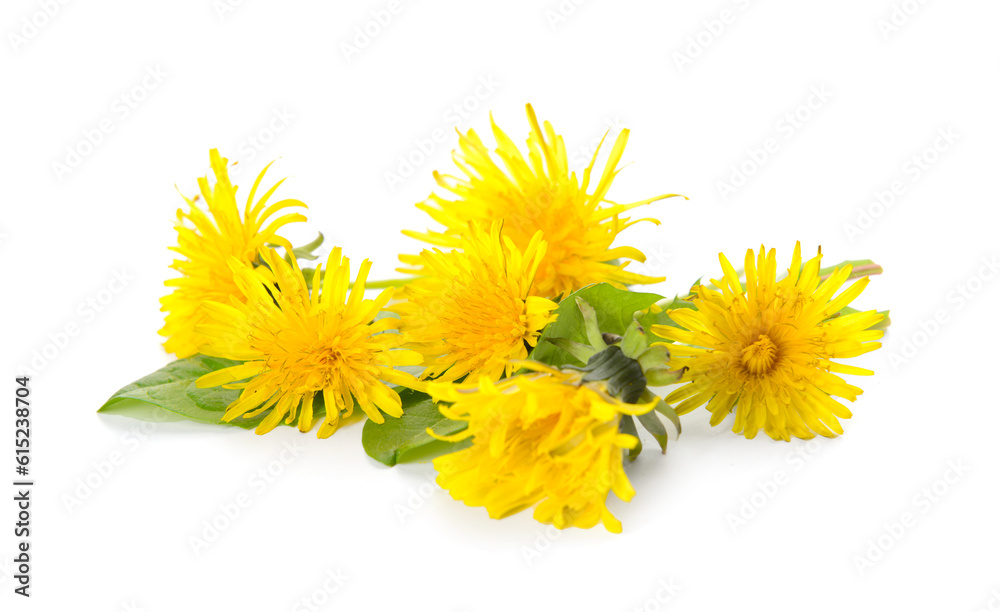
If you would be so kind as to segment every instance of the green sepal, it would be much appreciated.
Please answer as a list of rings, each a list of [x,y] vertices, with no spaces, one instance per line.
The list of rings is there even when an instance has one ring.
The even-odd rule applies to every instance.
[[[666,429],[654,410],[636,416],[640,423],[654,438],[660,446],[662,454],[666,453],[668,438]]]
[[[655,400],[656,404],[654,410],[667,417],[676,428],[678,437],[679,437],[682,431],[681,422],[677,413],[670,405],[647,388],[640,399],[643,402],[650,402]]]
[[[645,371],[653,369],[666,367],[670,358],[669,348],[661,344],[654,346],[650,346],[636,358]]]
[[[570,340],[567,338],[546,338],[546,340],[565,351],[577,359],[582,363],[586,363],[599,351],[591,346]]]
[[[685,367],[678,370],[672,370],[666,367],[658,367],[645,370],[648,385],[654,387],[661,387],[676,383],[682,378],[685,371]]]
[[[619,431],[625,434],[631,435],[636,438],[637,442],[635,446],[628,450],[628,460],[633,461],[639,456],[642,450],[642,444],[638,434],[637,428],[631,415],[623,415],[621,419]]]
[[[604,381],[608,394],[627,403],[635,403],[646,388],[646,380],[641,367],[638,362],[625,356],[619,346],[613,345],[591,357],[584,367],[565,366],[566,368],[584,372],[583,382]]]
[[[324,235],[319,231],[317,238],[305,245],[293,248],[291,254],[293,256],[297,259],[304,259],[310,261],[318,259],[318,256],[314,254],[314,251],[322,245],[324,241]],[[285,258],[290,260],[290,256]]]
[[[648,348],[649,344],[645,329],[635,317],[627,329],[621,340],[620,345],[624,354],[629,358],[636,359]]]
[[[605,342],[603,334],[598,324],[596,312],[592,306],[580,297],[575,297],[575,301],[583,319],[585,333],[591,345],[598,350],[603,350],[608,346]]]

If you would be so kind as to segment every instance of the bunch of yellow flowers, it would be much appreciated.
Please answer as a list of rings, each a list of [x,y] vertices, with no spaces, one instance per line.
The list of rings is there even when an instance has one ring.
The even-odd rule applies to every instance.
[[[368,418],[363,439],[370,455],[390,465],[417,447],[433,457],[439,484],[468,505],[484,507],[492,518],[503,518],[533,507],[535,519],[559,528],[603,526],[614,533],[623,528],[605,505],[611,493],[627,502],[635,494],[624,468],[642,449],[636,421],[653,436],[665,454],[668,436],[662,415],[680,432],[679,416],[705,405],[713,427],[733,414],[733,431],[751,439],[761,430],[776,441],[843,434],[840,420],[852,416],[842,400],[853,402],[863,391],[841,377],[873,373],[841,362],[879,348],[887,315],[849,307],[881,268],[866,261],[821,268],[821,253],[805,260],[797,242],[789,265],[779,273],[775,249],[747,250],[741,273],[720,253],[722,275],[670,299],[628,288],[666,280],[629,271],[629,263],[646,261],[640,249],[615,243],[627,227],[653,218],[631,219],[628,212],[675,194],[620,205],[608,199],[630,132],[617,135],[603,169],[596,167],[598,152],[579,176],[569,168],[565,143],[548,122],[540,123],[530,105],[526,153],[490,119],[495,147],[488,147],[474,130],[460,136],[454,156],[459,175],[433,174],[439,191],[418,205],[437,226],[403,233],[430,245],[419,253],[400,255],[402,278],[372,297],[365,290],[371,263],[364,259],[354,272],[341,248],[332,248],[324,266],[300,267],[323,240],[295,249],[281,233],[286,224],[306,221],[298,199],[271,201],[279,184],[263,189],[264,168],[241,206],[226,161],[215,149],[209,153],[214,181],[199,179],[201,194],[177,214],[176,278],[166,281],[172,292],[162,298],[164,348],[179,360],[118,392],[101,410],[111,411],[124,400],[140,400],[198,420],[244,425],[263,435],[283,423],[325,438],[364,413]],[[153,394],[150,386],[179,384],[184,393]],[[664,397],[653,390],[676,384]]]

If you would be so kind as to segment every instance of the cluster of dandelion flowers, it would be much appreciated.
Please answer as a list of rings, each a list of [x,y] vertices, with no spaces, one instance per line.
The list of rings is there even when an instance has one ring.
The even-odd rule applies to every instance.
[[[231,257],[243,264],[252,264],[256,259],[258,250],[267,243],[290,247],[287,240],[276,233],[286,224],[307,220],[301,213],[285,214],[271,220],[278,212],[291,207],[306,207],[302,202],[290,198],[267,205],[281,180],[255,201],[256,196],[267,167],[256,178],[242,212],[236,200],[237,187],[232,184],[228,175],[227,159],[222,157],[215,148],[210,153],[211,168],[215,176],[214,188],[205,176],[197,181],[208,211],[202,210],[196,203],[198,198],[186,199],[189,210],[178,209],[177,217],[178,246],[170,248],[181,256],[170,265],[181,275],[164,283],[173,290],[161,299],[161,310],[167,313],[164,326],[158,333],[168,339],[163,343],[166,351],[182,358],[195,354],[204,340],[195,327],[206,320],[201,305],[207,301],[227,303],[231,297],[241,298],[229,264]]]
[[[571,527],[590,528],[601,522],[609,532],[620,533],[623,527],[605,505],[610,492],[627,503],[635,493],[623,469],[623,449],[632,449],[638,442],[638,438],[618,431],[622,415],[649,412],[654,404],[628,404],[608,395],[598,383],[580,384],[580,373],[569,373],[525,362],[542,371],[523,374],[495,382],[484,377],[476,384],[431,382],[427,389],[436,401],[451,402],[450,406],[439,404],[442,415],[469,423],[466,430],[445,439],[456,440],[472,438],[471,447],[434,459],[438,484],[467,505],[485,507],[492,519],[505,518],[537,504],[533,518],[561,529]]]
[[[613,145],[607,164],[592,191],[588,191],[597,157],[597,151],[580,179],[569,168],[565,144],[547,121],[541,126],[529,104],[527,110],[531,130],[527,143],[528,155],[523,155],[512,140],[490,119],[497,146],[494,156],[473,129],[459,138],[459,149],[452,155],[465,178],[435,173],[435,179],[440,188],[453,194],[454,200],[435,194],[418,206],[444,227],[442,231],[404,232],[408,235],[435,245],[452,248],[457,246],[470,221],[488,223],[502,219],[505,233],[520,249],[526,249],[539,229],[549,247],[538,268],[531,294],[544,297],[561,296],[594,283],[605,282],[618,286],[661,282],[664,278],[647,276],[626,271],[627,260],[645,261],[644,253],[633,247],[612,245],[619,233],[630,226],[644,220],[659,224],[655,219],[631,220],[620,215],[631,209],[673,195],[665,195],[627,204],[616,204],[606,198],[616,174],[630,132],[623,130]]]
[[[720,291],[702,285],[695,288],[694,309],[675,309],[668,314],[681,328],[653,325],[652,332],[675,343],[669,344],[672,368],[687,368],[680,387],[666,398],[680,415],[706,404],[713,427],[735,410],[734,431],[752,439],[761,428],[773,439],[811,438],[816,434],[830,437],[844,433],[838,418],[850,418],[851,412],[835,397],[854,402],[863,390],[845,382],[838,374],[870,375],[874,372],[834,361],[858,356],[881,347],[882,330],[873,329],[885,316],[875,311],[841,313],[868,285],[869,278],[861,278],[835,296],[853,273],[849,264],[835,270],[824,279],[820,277],[820,254],[802,265],[801,246],[797,242],[787,276],[778,281],[775,250],[747,251],[745,261],[746,288],[728,260],[720,253],[724,279],[711,281]]]
[[[294,258],[284,259],[273,249],[265,249],[259,253],[264,264],[255,268],[231,258],[235,281],[244,300],[233,299],[230,303],[209,302],[204,305],[209,321],[197,329],[207,339],[201,350],[203,354],[245,362],[201,376],[197,382],[199,387],[225,386],[242,390],[240,396],[225,410],[224,421],[258,416],[270,410],[256,430],[258,434],[268,433],[284,419],[288,425],[296,422],[303,433],[314,426],[314,400],[321,393],[327,415],[318,431],[319,438],[329,437],[353,412],[356,403],[373,422],[384,423],[383,412],[397,418],[402,415],[400,395],[385,383],[421,387],[415,377],[394,367],[419,364],[423,358],[416,352],[398,348],[403,338],[397,333],[383,333],[399,324],[397,318],[374,319],[392,297],[392,288],[386,289],[374,300],[363,297],[370,262],[365,260],[350,291],[350,261],[335,247],[328,258],[325,272],[317,265],[310,290]]]
[[[502,232],[502,223],[497,221],[487,228],[472,222],[460,239],[461,249],[448,252],[424,250],[420,255],[404,258],[418,277],[406,285],[403,291],[406,300],[392,308],[401,316],[400,332],[406,336],[410,346],[425,356],[424,377],[452,381],[467,375],[475,379],[482,375],[494,380],[513,371],[512,360],[523,359],[536,344],[542,329],[556,317],[552,312],[558,305],[547,299],[530,295],[533,278],[547,247],[537,231],[523,252]]]

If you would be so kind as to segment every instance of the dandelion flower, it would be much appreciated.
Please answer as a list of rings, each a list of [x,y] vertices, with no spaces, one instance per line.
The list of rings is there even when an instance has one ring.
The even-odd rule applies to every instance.
[[[630,246],[611,247],[620,231],[640,221],[659,222],[653,219],[631,220],[620,216],[628,210],[671,196],[666,195],[628,204],[615,204],[606,198],[628,139],[629,130],[623,130],[616,140],[605,168],[591,192],[591,177],[596,161],[597,151],[580,179],[569,169],[565,143],[548,122],[540,125],[532,108],[529,104],[526,111],[532,130],[527,142],[528,156],[523,155],[512,140],[490,119],[497,145],[494,156],[473,130],[459,137],[459,149],[452,155],[465,178],[435,173],[435,179],[440,188],[453,194],[454,200],[435,194],[418,206],[444,227],[442,231],[403,232],[410,236],[438,246],[457,247],[469,221],[490,223],[496,220],[504,221],[504,232],[518,248],[526,249],[537,231],[541,230],[548,247],[538,267],[531,295],[557,297],[594,283],[605,282],[618,286],[660,282],[664,278],[646,276],[625,270],[628,262],[618,263],[618,259],[646,260],[642,252]]]
[[[483,376],[477,385],[433,382],[427,388],[436,401],[454,402],[449,406],[441,405],[440,410],[447,418],[468,421],[467,429],[445,440],[473,439],[471,447],[434,459],[438,484],[467,505],[485,507],[492,519],[505,518],[537,504],[533,518],[561,529],[569,527],[591,528],[600,522],[611,532],[621,533],[621,524],[605,506],[610,491],[627,503],[635,493],[623,469],[623,450],[635,447],[639,439],[619,431],[622,415],[649,412],[654,404],[628,404],[607,394],[599,384],[581,384],[579,375],[524,362],[540,371],[501,380],[498,384]]]
[[[253,185],[243,211],[239,210],[236,198],[236,188],[228,177],[227,159],[221,157],[215,148],[210,153],[211,166],[216,180],[213,188],[206,177],[199,178],[198,184],[208,210],[204,211],[196,205],[197,198],[187,200],[190,211],[179,209],[177,215],[178,246],[170,248],[182,256],[170,266],[182,275],[166,281],[165,286],[174,288],[171,293],[161,298],[162,311],[167,313],[165,323],[159,334],[168,338],[163,345],[166,351],[182,358],[195,354],[204,339],[194,329],[206,319],[201,304],[208,300],[227,304],[231,296],[241,297],[228,263],[231,257],[247,265],[255,260],[259,248],[268,242],[290,248],[287,240],[276,233],[285,224],[307,220],[302,214],[293,213],[280,216],[268,222],[277,212],[290,207],[306,207],[302,202],[292,199],[282,200],[266,206],[282,179],[255,202],[255,196],[267,169],[260,173]]]
[[[773,439],[812,438],[815,433],[831,438],[844,432],[837,418],[851,418],[851,412],[835,397],[853,402],[863,390],[845,382],[838,374],[870,375],[874,372],[834,361],[858,356],[879,348],[883,332],[874,328],[885,316],[874,311],[839,314],[867,286],[869,278],[861,278],[835,296],[851,275],[851,264],[835,269],[825,280],[819,277],[821,254],[802,264],[801,247],[797,242],[788,275],[777,281],[775,250],[747,251],[745,259],[746,289],[728,259],[719,254],[725,278],[711,281],[720,291],[703,286],[695,287],[693,303],[698,309],[676,309],[668,314],[681,328],[653,325],[652,332],[675,342],[669,345],[672,368],[687,367],[681,386],[666,398],[669,403],[679,402],[675,409],[680,415],[706,404],[713,427],[735,410],[734,431],[752,439],[761,428]]]
[[[554,318],[555,303],[547,299],[529,295],[536,270],[545,252],[545,243],[537,231],[523,252],[501,232],[501,222],[497,221],[488,230],[472,222],[461,238],[460,249],[447,252],[426,250],[413,260],[419,277],[406,285],[404,291],[406,300],[393,308],[401,317],[400,331],[426,359],[425,377],[439,377],[448,382],[469,374],[476,380],[481,374],[495,381],[515,368],[510,361],[527,357],[528,349],[535,346],[542,328]]]
[[[393,367],[419,364],[423,358],[411,350],[397,349],[403,340],[399,333],[382,333],[395,327],[399,320],[389,317],[373,320],[392,297],[392,288],[386,289],[374,300],[364,298],[364,287],[371,262],[363,261],[349,296],[350,264],[337,247],[329,255],[325,275],[317,265],[311,292],[294,258],[289,263],[270,248],[260,252],[264,265],[254,268],[231,257],[230,262],[242,299],[232,299],[230,303],[208,302],[204,308],[209,321],[197,329],[207,339],[200,351],[207,355],[237,360],[245,363],[204,375],[196,381],[199,387],[225,386],[242,390],[239,398],[229,405],[223,417],[227,422],[240,417],[252,418],[271,410],[255,431],[259,434],[268,433],[284,419],[288,425],[298,420],[299,429],[305,433],[314,426],[313,400],[321,393],[327,414],[317,436],[327,438],[352,414],[356,403],[377,424],[384,422],[383,412],[397,418],[402,415],[400,395],[385,383],[420,386],[414,376]]]

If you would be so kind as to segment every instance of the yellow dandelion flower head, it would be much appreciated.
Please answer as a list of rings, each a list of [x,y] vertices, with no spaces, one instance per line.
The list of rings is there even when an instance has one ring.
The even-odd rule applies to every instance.
[[[660,282],[663,278],[640,275],[626,270],[627,262],[619,263],[618,259],[646,260],[637,248],[622,246],[613,248],[612,244],[622,230],[640,221],[659,222],[653,219],[631,220],[620,216],[628,210],[670,196],[666,195],[630,204],[614,204],[607,197],[630,132],[623,129],[612,147],[608,162],[591,191],[591,177],[597,158],[597,151],[580,179],[570,171],[565,144],[549,122],[540,125],[532,107],[528,104],[527,113],[531,128],[527,142],[528,156],[523,155],[514,142],[490,118],[497,149],[491,153],[473,129],[459,137],[459,149],[452,156],[465,178],[435,173],[435,179],[440,188],[454,195],[454,200],[435,194],[417,206],[445,227],[442,231],[403,232],[410,236],[439,246],[454,247],[470,221],[486,222],[503,220],[505,233],[520,249],[526,249],[539,229],[549,246],[538,268],[531,294],[546,297],[561,296],[593,283],[606,282],[617,286]]]
[[[161,298],[161,311],[166,312],[165,324],[159,333],[167,338],[163,348],[181,358],[193,355],[204,340],[194,329],[206,319],[201,306],[206,301],[228,303],[230,296],[241,297],[229,265],[230,257],[248,265],[256,259],[258,249],[267,243],[289,246],[287,240],[276,233],[287,223],[306,221],[305,215],[295,212],[272,219],[279,211],[292,207],[307,207],[300,200],[287,199],[268,204],[269,200],[283,180],[279,181],[259,198],[255,199],[262,180],[270,164],[255,179],[242,213],[236,199],[237,187],[232,184],[228,176],[227,161],[216,149],[211,149],[210,160],[216,183],[211,187],[206,176],[197,181],[208,211],[195,204],[198,198],[186,199],[189,210],[178,209],[177,217],[178,246],[170,248],[181,256],[171,265],[181,276],[166,281],[165,285],[172,288],[172,292]]]
[[[196,383],[201,387],[223,386],[242,389],[240,396],[226,410],[223,420],[257,416],[271,410],[257,428],[258,435],[270,431],[284,419],[288,425],[297,421],[300,431],[309,431],[314,425],[313,401],[321,392],[327,415],[317,434],[323,439],[334,433],[344,419],[351,417],[356,403],[374,422],[383,423],[382,411],[396,418],[402,415],[400,396],[385,382],[420,387],[415,377],[394,367],[419,364],[423,358],[413,351],[396,348],[403,342],[399,333],[381,333],[396,327],[398,320],[391,317],[374,319],[391,298],[393,289],[385,289],[375,300],[364,298],[364,287],[371,262],[363,260],[354,287],[350,291],[350,263],[337,247],[330,253],[325,274],[318,265],[313,276],[311,292],[294,258],[285,261],[274,249],[261,250],[263,265],[255,268],[233,258],[229,259],[242,299],[233,299],[229,303],[209,302],[204,305],[208,321],[197,329],[207,339],[200,352],[245,363],[201,376]]]
[[[752,439],[761,428],[773,439],[812,438],[815,433],[831,438],[844,432],[837,418],[850,418],[851,413],[836,397],[853,402],[863,390],[847,383],[837,374],[870,375],[874,372],[834,361],[858,356],[879,348],[883,332],[874,328],[885,316],[875,311],[841,313],[865,288],[870,280],[864,276],[835,296],[853,274],[850,263],[821,278],[819,254],[802,265],[801,245],[797,242],[787,276],[778,281],[775,250],[746,251],[745,262],[746,288],[727,258],[719,254],[725,278],[711,281],[720,291],[704,286],[695,287],[693,302],[697,309],[678,309],[668,312],[671,319],[681,327],[653,326],[652,332],[674,342],[669,345],[672,368],[688,368],[680,382],[686,383],[667,397],[680,415],[706,404],[714,427],[735,410],[734,431]]]
[[[439,484],[468,506],[485,506],[491,518],[501,519],[538,504],[533,518],[561,529],[569,527],[591,528],[600,522],[611,532],[621,533],[621,524],[605,506],[610,492],[627,502],[635,493],[623,469],[623,449],[633,448],[639,440],[619,431],[621,415],[648,412],[654,405],[627,404],[613,398],[593,384],[580,384],[580,374],[548,370],[508,378],[496,383],[483,376],[477,384],[431,382],[427,388],[436,401],[453,402],[449,407],[441,403],[440,410],[447,418],[468,421],[468,429],[447,439],[472,439],[471,447],[434,459]]]
[[[471,222],[459,242],[461,249],[448,252],[424,250],[419,256],[403,257],[419,277],[407,284],[403,292],[406,300],[393,308],[401,317],[400,331],[426,359],[425,378],[438,377],[449,382],[471,373],[473,379],[483,375],[495,381],[515,369],[512,361],[527,357],[529,347],[535,347],[542,328],[556,318],[552,311],[558,306],[548,299],[530,295],[530,290],[538,265],[545,252],[545,243],[537,231],[523,252],[502,232],[502,222],[496,221],[487,228]]]

